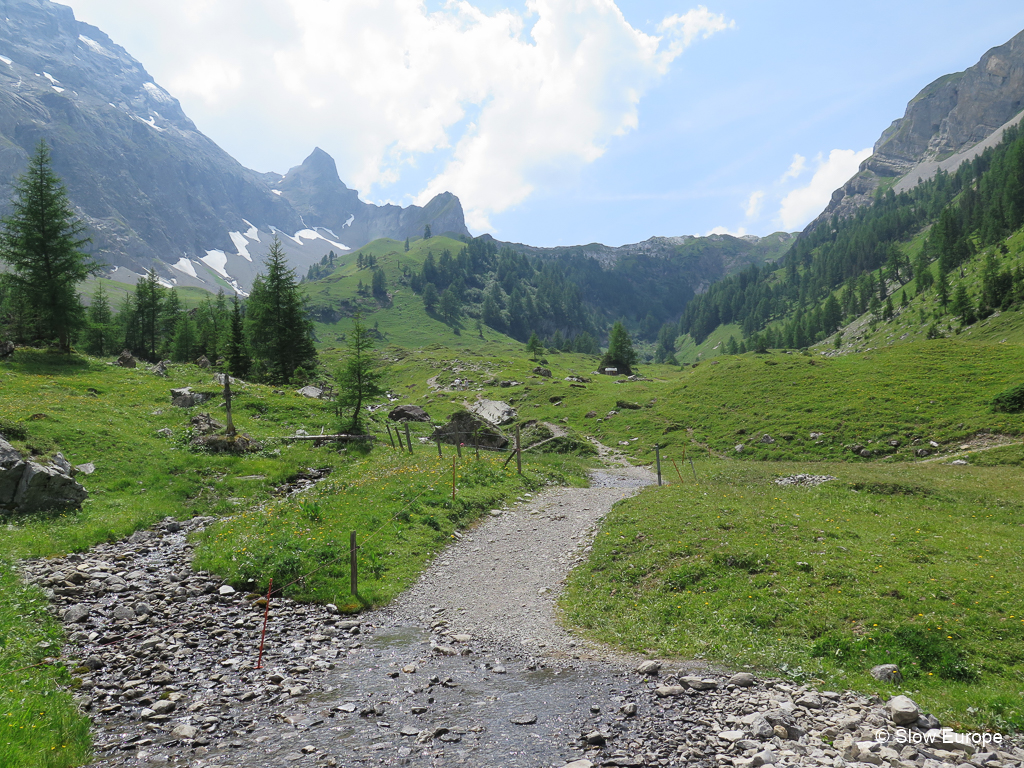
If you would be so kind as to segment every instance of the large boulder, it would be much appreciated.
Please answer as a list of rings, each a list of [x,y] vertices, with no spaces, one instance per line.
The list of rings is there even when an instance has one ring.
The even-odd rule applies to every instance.
[[[468,411],[458,411],[452,415],[448,423],[435,429],[431,437],[432,440],[439,440],[453,445],[462,444],[469,446],[476,446],[501,449],[507,447],[509,441],[494,424]]]
[[[323,395],[323,390],[317,387],[309,385],[297,390],[297,394],[313,399],[320,399]]]
[[[15,350],[14,342],[9,341],[0,342],[0,359],[5,359],[13,354]]]
[[[137,362],[133,355],[127,350],[123,350],[116,361],[116,365],[125,368],[137,368]]]
[[[388,418],[393,421],[400,422],[410,421],[419,422],[430,422],[430,417],[421,407],[411,404],[397,406],[388,413]]]
[[[78,509],[89,494],[85,488],[59,469],[51,466],[45,467],[30,461],[26,463],[11,504],[18,512],[28,514],[41,511],[52,510]]]
[[[13,446],[0,436],[0,468],[6,468],[18,463],[22,460],[21,454]]]
[[[26,467],[26,463],[19,457],[17,461],[5,463],[0,466],[0,508],[8,509],[13,507],[13,501],[16,494]]]
[[[507,403],[501,401],[487,400],[480,400],[469,407],[469,411],[477,416],[493,425],[501,426],[511,423],[516,420],[518,415],[515,409]]]
[[[190,408],[205,402],[213,397],[212,393],[193,392],[190,387],[171,389],[171,402],[172,406],[184,408]]]

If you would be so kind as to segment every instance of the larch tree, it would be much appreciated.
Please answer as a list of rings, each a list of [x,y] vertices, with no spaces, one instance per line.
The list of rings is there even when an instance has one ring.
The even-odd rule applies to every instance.
[[[632,367],[637,363],[637,356],[628,332],[621,321],[616,321],[610,331],[608,349],[600,363],[600,368],[611,367],[618,368],[619,374],[632,374]]]
[[[42,139],[29,160],[28,168],[15,182],[10,215],[3,219],[0,229],[0,257],[9,267],[8,281],[38,318],[40,336],[47,340],[55,340],[61,352],[69,352],[74,334],[85,324],[85,314],[77,292],[77,285],[101,268],[81,249],[91,241],[84,235],[85,227],[75,216],[60,178],[52,171],[50,150]]]
[[[373,351],[373,333],[362,324],[361,318],[357,315],[352,329],[348,336],[348,353],[335,375],[336,381],[339,389],[336,400],[342,423],[341,428],[351,434],[362,434],[362,407],[369,401],[384,396],[385,392],[384,379],[386,374]]]

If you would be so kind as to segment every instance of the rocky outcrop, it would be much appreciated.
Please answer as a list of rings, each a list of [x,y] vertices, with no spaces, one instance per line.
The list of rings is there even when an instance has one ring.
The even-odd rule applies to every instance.
[[[447,192],[436,196],[423,207],[413,205],[405,208],[393,205],[376,206],[359,200],[357,191],[348,188],[340,179],[335,162],[331,156],[317,147],[301,165],[291,169],[275,187],[302,217],[308,227],[323,227],[352,248],[382,237],[400,240],[410,237],[421,237],[428,223],[436,236],[445,233],[469,236],[459,198]]]
[[[435,429],[430,440],[437,440],[454,445],[480,446],[486,448],[502,449],[508,446],[509,441],[494,424],[468,411],[458,411],[452,415],[448,423]]]
[[[826,210],[808,227],[808,231],[835,215],[846,217],[872,200],[874,193],[884,179],[902,178],[895,190],[902,191],[932,177],[940,166],[948,172],[1000,140],[1006,127],[1017,122],[1024,104],[1024,31],[1005,44],[989,50],[976,65],[962,72],[943,76],[927,86],[909,103],[904,117],[893,122],[876,143],[872,155],[862,163],[858,173],[834,194]]]
[[[24,460],[16,449],[0,437],[0,513],[29,514],[44,511],[78,509],[89,494],[86,489],[71,477],[73,470],[68,462],[59,453],[50,464],[45,466],[30,460]]]
[[[486,400],[480,400],[470,406],[468,410],[472,413],[491,424],[501,426],[512,423],[518,416],[517,411],[510,405],[502,401]]]
[[[417,422],[429,422],[430,418],[426,411],[420,407],[412,404],[407,404],[394,407],[387,416],[390,420],[398,422],[408,421]]]

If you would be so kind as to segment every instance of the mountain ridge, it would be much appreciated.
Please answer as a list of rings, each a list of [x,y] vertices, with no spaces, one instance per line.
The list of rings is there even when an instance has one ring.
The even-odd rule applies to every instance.
[[[1003,44],[989,49],[976,64],[961,72],[944,75],[926,86],[909,102],[904,116],[894,121],[881,135],[874,145],[872,155],[862,162],[857,173],[833,194],[827,208],[803,231],[808,232],[834,216],[847,217],[871,201],[877,190],[899,185],[898,191],[905,191],[916,185],[918,178],[925,180],[932,177],[941,163],[944,171],[950,172],[1000,140],[1006,129],[1020,121],[1024,104],[1024,30]]]
[[[259,268],[252,256],[262,256],[270,235],[288,235],[293,266],[303,269],[334,247],[359,248],[358,230],[347,230],[348,244],[310,228],[282,190],[275,190],[266,175],[246,168],[196,128],[174,97],[156,83],[142,65],[98,28],[75,19],[72,9],[46,0],[0,0],[0,200],[8,199],[12,184],[41,138],[50,144],[54,171],[65,181],[69,198],[93,236],[94,249],[114,270],[109,276],[128,282],[153,267],[166,283],[246,291]],[[438,215],[444,228],[467,233],[458,201],[451,195],[414,210],[363,203],[352,190],[353,211],[378,223],[371,234],[404,235]]]

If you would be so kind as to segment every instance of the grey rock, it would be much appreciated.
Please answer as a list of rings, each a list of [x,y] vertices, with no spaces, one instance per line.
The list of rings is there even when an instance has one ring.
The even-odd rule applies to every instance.
[[[0,437],[0,468],[5,468],[10,467],[22,461],[22,457],[19,451],[16,449],[2,437]]]
[[[758,716],[752,721],[748,727],[749,733],[753,738],[761,740],[766,740],[770,739],[775,735],[773,726],[762,716]]]
[[[871,676],[880,681],[898,684],[902,682],[903,678],[897,665],[891,664],[885,664],[873,667],[870,671]]]
[[[892,698],[886,704],[886,709],[893,721],[897,725],[912,725],[916,724],[920,713],[917,704],[912,700],[906,696],[900,695]]]
[[[438,440],[453,445],[458,444],[502,449],[508,446],[509,442],[499,429],[488,421],[469,411],[456,411],[450,418],[448,424],[435,428],[430,440]]]
[[[173,437],[173,431],[168,428],[163,428],[158,430],[156,434],[163,438],[169,438]]]
[[[193,739],[198,732],[198,729],[191,725],[183,723],[180,723],[171,730],[170,734],[173,738],[182,739]]]
[[[597,746],[603,746],[607,741],[608,735],[600,731],[593,731],[586,734],[584,738],[588,745]]]
[[[493,425],[502,426],[514,422],[518,415],[516,410],[510,405],[502,401],[488,400],[480,400],[469,406],[468,410],[477,416]]]
[[[127,350],[123,350],[115,362],[120,367],[133,369],[137,367],[137,362],[133,355]]]
[[[745,448],[745,444],[739,444],[735,445],[734,450],[736,453],[740,453],[744,452]]]
[[[796,705],[809,709],[821,709],[822,705],[821,699],[816,693],[807,693],[795,700]]]
[[[57,452],[51,460],[50,465],[58,470],[63,474],[70,476],[73,474],[73,470],[72,466],[63,455],[64,454]]]
[[[309,385],[297,390],[297,394],[301,395],[301,396],[313,399],[321,399],[323,395],[323,390],[314,386]]]
[[[552,378],[552,373],[550,369],[545,368],[537,366],[533,369],[533,373],[542,377],[548,378]]]
[[[63,622],[67,624],[72,624],[81,622],[88,618],[91,614],[91,609],[86,605],[80,603],[69,608],[63,613],[62,618]]]
[[[77,474],[90,475],[94,473],[96,469],[95,465],[91,462],[81,464],[74,467],[74,473]]]
[[[8,340],[0,343],[0,359],[5,359],[13,355],[16,348],[13,342]]]
[[[928,457],[932,454],[931,450],[923,448],[915,450],[915,455],[920,458]]]
[[[778,760],[778,758],[774,752],[770,750],[765,750],[754,755],[752,759],[752,765],[755,768],[765,765],[774,765]]]
[[[531,725],[537,723],[538,717],[534,714],[518,714],[510,717],[509,719],[512,724],[521,725]]]
[[[733,675],[726,683],[732,685],[739,687],[752,687],[755,683],[755,678],[751,673],[745,672],[741,672]]]
[[[171,362],[167,360],[163,360],[158,363],[150,367],[149,371],[154,374],[159,376],[166,377],[168,374],[167,367]]]
[[[394,407],[389,413],[387,417],[393,421],[400,422],[408,421],[417,422],[429,422],[430,418],[426,411],[421,407],[411,404],[407,404]]]
[[[689,675],[681,678],[680,681],[692,689],[700,691],[714,690],[718,687],[718,683],[716,681],[709,679],[703,679],[696,676]]]
[[[77,509],[88,496],[86,489],[72,478],[53,467],[45,467],[30,461],[25,463],[24,469],[10,505],[22,513],[32,513],[42,511]]]
[[[658,675],[662,667],[661,662],[650,660],[642,662],[637,666],[636,671],[639,674],[647,676],[654,676]]]
[[[22,477],[27,466],[26,462],[19,460],[0,467],[0,508],[8,508],[12,505],[13,501],[21,482]]]
[[[660,698],[665,698],[679,696],[685,694],[687,690],[685,686],[679,685],[660,685],[655,690],[655,695]]]
[[[759,442],[763,444],[773,444],[776,442],[770,434],[766,433],[760,438]]]
[[[718,738],[724,741],[730,742],[738,742],[746,736],[745,732],[740,730],[727,730],[718,733]]]

